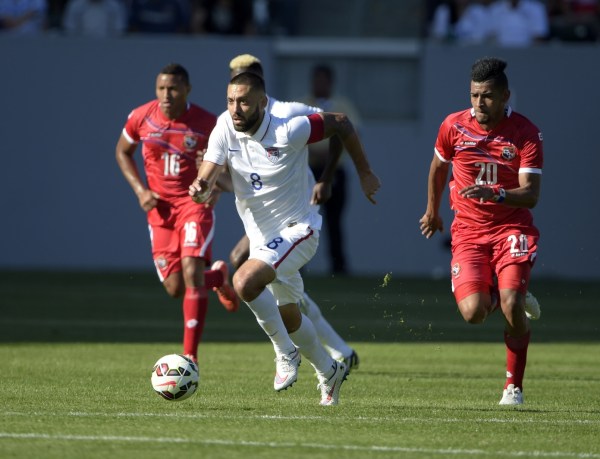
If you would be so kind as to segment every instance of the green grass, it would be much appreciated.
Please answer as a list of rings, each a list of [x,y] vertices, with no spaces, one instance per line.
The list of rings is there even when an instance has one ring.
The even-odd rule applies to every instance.
[[[0,386],[3,390],[0,417],[0,458],[242,458],[498,458],[600,458],[600,381],[599,284],[592,282],[534,281],[532,287],[543,307],[543,318],[535,324],[524,388],[526,405],[515,408],[497,406],[504,377],[504,349],[499,314],[480,327],[462,324],[445,281],[409,279],[307,279],[307,287],[339,332],[351,341],[361,358],[361,366],[342,387],[340,406],[321,408],[314,375],[308,362],[302,363],[299,381],[289,390],[279,394],[272,390],[273,353],[248,310],[229,315],[212,299],[201,351],[199,392],[182,402],[167,402],[154,393],[150,385],[151,366],[161,355],[180,351],[181,316],[179,302],[167,298],[152,274],[60,273],[0,273]]]

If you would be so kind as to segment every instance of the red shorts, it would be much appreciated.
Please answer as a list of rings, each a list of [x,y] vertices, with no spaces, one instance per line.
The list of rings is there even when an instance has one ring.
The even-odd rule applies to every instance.
[[[188,196],[168,201],[160,200],[158,205],[148,213],[148,220],[153,257],[156,269],[161,282],[173,273],[181,271],[181,258],[186,257],[196,257],[204,259],[209,265],[212,255],[212,243],[214,235],[214,214],[213,207],[195,203]]]
[[[534,226],[529,228],[508,228],[491,234],[475,235],[471,233],[453,232],[452,239],[452,255],[451,268],[452,288],[457,302],[471,294],[478,292],[489,293],[494,285],[494,277],[497,278],[498,289],[508,289],[515,290],[523,294],[527,291],[531,269],[537,256],[537,242],[540,235]]]

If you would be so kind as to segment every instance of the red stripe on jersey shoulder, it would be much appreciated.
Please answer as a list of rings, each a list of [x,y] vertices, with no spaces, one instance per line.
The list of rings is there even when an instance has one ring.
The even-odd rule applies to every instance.
[[[307,116],[311,127],[311,133],[307,142],[309,144],[317,142],[323,140],[324,136],[324,120],[320,114],[317,113]]]

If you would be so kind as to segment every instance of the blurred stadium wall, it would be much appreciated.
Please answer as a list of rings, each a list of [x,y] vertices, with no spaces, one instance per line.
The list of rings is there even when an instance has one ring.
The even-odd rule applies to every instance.
[[[326,62],[334,66],[338,75],[338,91],[356,101],[362,115],[360,131],[374,169],[384,182],[375,207],[362,197],[356,178],[352,175],[350,201],[345,221],[350,269],[357,274],[446,277],[450,258],[444,235],[426,242],[417,228],[426,203],[426,180],[437,128],[446,114],[469,107],[469,75],[472,62],[482,56],[497,56],[507,59],[514,106],[542,129],[545,142],[545,163],[541,200],[534,212],[542,234],[535,276],[577,278],[600,278],[600,246],[596,232],[600,226],[597,182],[600,169],[600,153],[595,136],[599,101],[597,83],[600,79],[600,46],[552,43],[529,49],[510,49],[432,45],[417,40],[290,39],[194,37],[179,38],[135,37],[105,40],[45,36],[38,38],[0,38],[1,67],[0,82],[3,92],[0,252],[0,269],[91,269],[114,270],[152,269],[145,218],[114,160],[114,147],[130,109],[154,98],[154,77],[167,62],[180,62],[190,70],[193,87],[191,100],[218,114],[224,109],[228,62],[233,55],[249,52],[262,58],[266,70],[268,92],[281,100],[295,100],[307,92],[311,65]],[[214,258],[225,258],[243,232],[230,196],[225,196],[217,208],[218,231],[214,248]],[[324,245],[307,270],[317,275],[327,270]],[[444,201],[444,213],[447,229],[452,218]]]

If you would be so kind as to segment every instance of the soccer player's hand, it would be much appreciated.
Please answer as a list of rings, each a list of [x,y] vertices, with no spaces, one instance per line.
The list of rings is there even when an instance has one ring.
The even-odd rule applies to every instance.
[[[155,208],[157,204],[160,197],[157,193],[148,189],[143,190],[138,196],[139,204],[142,209],[147,212]]]
[[[472,185],[464,188],[458,191],[459,195],[465,198],[472,199],[476,199],[483,203],[492,200],[495,196],[495,192],[493,188],[489,186],[483,185]]]
[[[361,186],[364,193],[367,198],[371,203],[376,204],[374,196],[381,186],[381,183],[379,179],[373,172],[369,171],[368,173],[361,175],[360,180]]]
[[[310,203],[314,205],[317,204],[322,204],[326,202],[331,198],[332,192],[332,184],[329,182],[317,182],[313,188],[311,199]]]
[[[189,194],[194,202],[199,203],[204,203],[209,199],[212,190],[210,189],[209,184],[205,179],[196,178],[189,187]]]
[[[442,217],[431,215],[427,213],[419,220],[420,225],[421,233],[428,239],[434,235],[436,231],[443,232],[443,222],[441,218]]]

